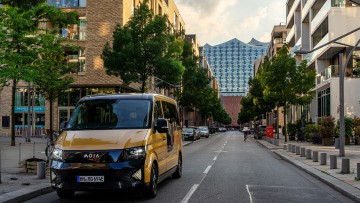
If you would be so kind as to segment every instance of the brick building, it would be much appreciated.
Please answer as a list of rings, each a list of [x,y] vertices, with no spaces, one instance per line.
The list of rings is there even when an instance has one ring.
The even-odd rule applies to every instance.
[[[124,85],[118,77],[108,76],[105,72],[101,55],[106,42],[111,43],[114,29],[117,24],[124,25],[130,18],[135,8],[139,5],[142,0],[47,0],[49,4],[67,11],[78,11],[79,15],[79,23],[67,27],[59,31],[62,37],[67,38],[69,42],[80,47],[80,50],[76,52],[68,52],[69,59],[68,63],[77,63],[77,71],[71,74],[76,80],[64,94],[60,96],[58,101],[54,107],[54,124],[53,128],[57,130],[60,123],[69,119],[69,117],[79,99],[84,96],[102,93],[134,92],[138,87],[137,83],[129,86]],[[28,84],[21,82],[17,85],[15,113],[15,120],[16,134],[21,135],[28,125],[27,119],[28,109],[28,92],[30,92],[30,100],[34,105],[31,112],[31,118],[32,134],[40,134],[44,128],[49,128],[49,112],[46,110],[50,107],[41,92],[32,87],[28,88]],[[168,25],[174,29],[180,31],[184,29],[185,24],[173,0],[149,0],[148,4],[152,11],[156,14],[166,15],[168,19]],[[10,123],[11,87],[5,87],[1,93],[0,101],[1,113],[1,122],[4,124],[0,130],[0,135],[10,135]]]

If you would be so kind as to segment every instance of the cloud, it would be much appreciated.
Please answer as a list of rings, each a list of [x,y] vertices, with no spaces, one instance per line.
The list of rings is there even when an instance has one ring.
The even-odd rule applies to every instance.
[[[196,34],[202,46],[206,43],[213,45],[219,44],[234,38],[237,38],[242,41],[248,42],[254,37],[260,41],[267,42],[270,40],[270,34],[274,25],[277,25],[285,21],[285,4],[283,0],[275,0],[265,3],[264,0],[252,0],[252,2],[245,5],[243,4],[245,3],[238,0],[229,0],[225,1],[213,0],[175,0],[175,1],[185,22],[186,34]]]
[[[224,11],[227,7],[232,5],[236,3],[236,1],[234,0],[221,1],[217,0],[179,0],[175,2],[177,3],[177,5],[185,6],[190,7],[199,12],[199,10],[202,15],[207,15],[207,14],[211,15],[215,13],[220,11]]]

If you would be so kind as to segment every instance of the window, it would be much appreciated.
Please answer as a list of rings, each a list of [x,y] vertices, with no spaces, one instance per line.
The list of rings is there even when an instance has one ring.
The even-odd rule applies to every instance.
[[[80,19],[79,28],[79,40],[86,40],[86,34],[87,20],[85,19]]]
[[[82,7],[86,7],[86,0],[49,0],[47,1],[49,5],[59,8],[69,8]]]

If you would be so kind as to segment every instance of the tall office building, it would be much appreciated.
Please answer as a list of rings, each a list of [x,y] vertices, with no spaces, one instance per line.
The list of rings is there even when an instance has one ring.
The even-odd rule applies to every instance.
[[[253,66],[255,59],[259,58],[264,55],[265,55],[268,47],[268,43],[263,43],[253,39],[248,43],[241,42],[236,38],[218,45],[213,46],[206,44],[203,49],[204,55],[208,61],[215,77],[217,78],[219,85],[219,90],[221,94],[223,103],[225,109],[232,119],[232,124],[229,126],[238,126],[237,122],[238,114],[240,110],[240,101],[243,95],[245,96],[248,90],[248,81],[254,74],[254,70]]]

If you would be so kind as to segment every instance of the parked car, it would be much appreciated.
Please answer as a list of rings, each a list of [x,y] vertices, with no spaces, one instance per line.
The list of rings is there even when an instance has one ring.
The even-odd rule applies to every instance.
[[[209,130],[207,126],[201,126],[198,128],[200,131],[200,136],[203,137],[209,138]]]
[[[228,130],[226,128],[222,127],[221,127],[217,130],[220,132],[226,132]]]
[[[193,141],[197,139],[197,136],[194,128],[183,128],[183,132],[182,135],[184,139],[185,140],[189,140]]]
[[[266,126],[264,125],[261,125],[257,126],[257,129],[255,135],[255,139],[262,139],[263,136],[266,136]]]

